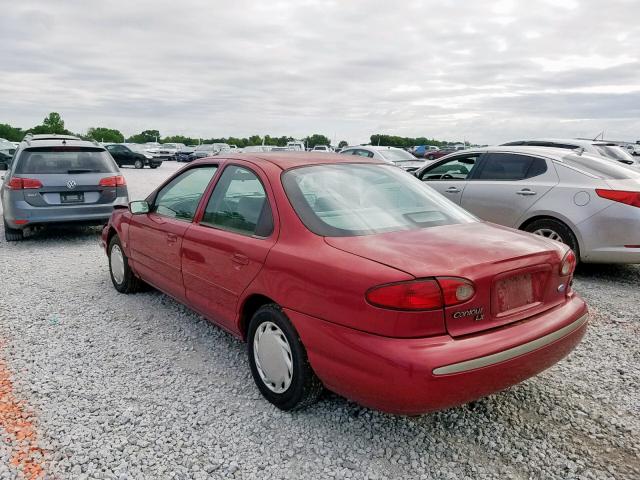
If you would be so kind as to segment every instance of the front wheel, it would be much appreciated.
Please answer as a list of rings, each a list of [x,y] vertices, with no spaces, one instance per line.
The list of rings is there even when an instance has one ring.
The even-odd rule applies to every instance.
[[[109,243],[108,254],[110,274],[112,282],[117,291],[121,293],[134,293],[140,290],[140,281],[133,273],[128,263],[128,258],[125,254],[118,235],[114,235]]]
[[[152,169],[154,169],[158,168],[158,165],[150,165],[151,170]]]
[[[525,227],[525,231],[566,244],[568,246],[574,251],[577,259],[579,259],[579,249],[577,239],[569,227],[561,221],[553,219],[541,219],[533,222]]]
[[[143,161],[140,160],[136,160],[134,163],[134,167],[137,169],[141,169],[145,166],[144,165]]]
[[[270,304],[259,308],[250,321],[247,341],[250,367],[256,385],[266,399],[277,407],[283,410],[301,409],[315,402],[323,391],[323,387],[310,366],[305,349],[296,331],[286,316],[276,304]]]

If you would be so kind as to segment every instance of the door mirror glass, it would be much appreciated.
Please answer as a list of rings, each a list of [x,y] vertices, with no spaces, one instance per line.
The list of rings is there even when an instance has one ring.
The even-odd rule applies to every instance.
[[[132,214],[135,215],[145,214],[149,212],[149,205],[146,201],[142,200],[143,201],[133,201],[129,203],[129,209]]]

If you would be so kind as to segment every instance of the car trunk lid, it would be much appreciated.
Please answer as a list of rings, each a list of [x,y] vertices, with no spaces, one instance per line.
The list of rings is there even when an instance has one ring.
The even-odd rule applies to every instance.
[[[475,287],[475,295],[464,303],[444,308],[446,328],[451,336],[461,336],[497,327],[524,319],[562,303],[566,297],[566,285],[559,292],[559,285],[564,281],[559,276],[559,266],[567,248],[559,243],[508,228],[481,222],[356,237],[326,237],[325,241],[334,247],[406,272],[417,278],[458,277],[471,280]]]

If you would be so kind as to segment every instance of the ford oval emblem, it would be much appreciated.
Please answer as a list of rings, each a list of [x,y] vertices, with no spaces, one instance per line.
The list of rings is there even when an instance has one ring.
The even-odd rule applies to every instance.
[[[67,188],[70,189],[75,189],[75,188],[77,185],[76,181],[72,180],[69,180],[66,184]]]

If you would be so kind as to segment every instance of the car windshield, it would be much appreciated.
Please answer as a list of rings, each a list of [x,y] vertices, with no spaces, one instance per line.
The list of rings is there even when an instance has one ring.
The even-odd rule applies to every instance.
[[[211,144],[200,144],[202,145],[198,145],[195,149],[195,151],[212,151],[213,149],[213,145]]]
[[[436,226],[471,222],[476,221],[475,217],[445,199],[429,187],[396,167],[385,165],[359,164],[341,164],[337,165],[317,165],[292,169],[284,173],[282,179],[286,193],[299,217],[309,230],[321,236],[348,236],[367,235],[386,232],[419,229]]]
[[[387,150],[382,150],[378,152],[387,160],[396,163],[411,161],[415,161],[417,160],[413,155],[406,151],[399,149],[391,149]]]
[[[601,178],[621,180],[634,179],[640,181],[640,172],[632,167],[627,166],[619,162],[614,162],[609,159],[605,159],[594,155],[583,154],[581,155],[569,155],[561,159],[562,163],[569,165]]]
[[[80,173],[117,173],[117,167],[107,152],[103,149],[87,147],[37,147],[24,150],[19,158],[16,170],[16,174],[57,174]]]
[[[594,144],[595,147],[603,156],[617,160],[631,163],[635,163],[633,157],[628,153],[618,146],[607,145],[599,144]]]

